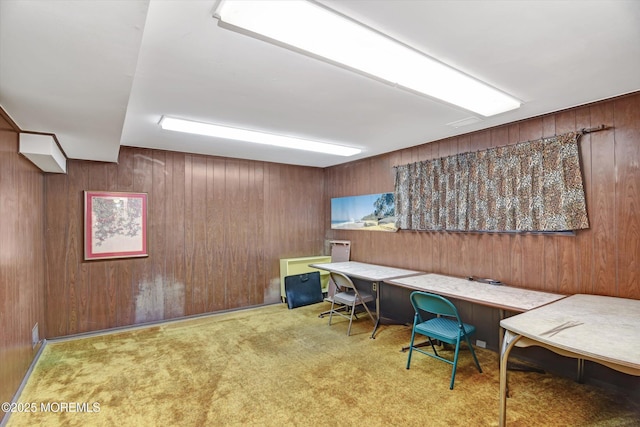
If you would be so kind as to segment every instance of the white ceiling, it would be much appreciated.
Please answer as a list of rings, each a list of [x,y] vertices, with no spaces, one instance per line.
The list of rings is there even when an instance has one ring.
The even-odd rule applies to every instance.
[[[546,1],[326,0],[320,2],[523,100],[521,109],[484,119],[477,124],[456,128],[446,124],[468,118],[475,114],[411,93],[298,53],[220,27],[212,15],[216,1],[127,0],[0,0],[0,104],[22,130],[55,134],[68,158],[116,162],[120,146],[144,147],[320,167],[330,166],[640,90],[640,0]],[[161,131],[157,123],[162,115],[167,115],[361,147],[364,152],[354,157],[340,157]]]

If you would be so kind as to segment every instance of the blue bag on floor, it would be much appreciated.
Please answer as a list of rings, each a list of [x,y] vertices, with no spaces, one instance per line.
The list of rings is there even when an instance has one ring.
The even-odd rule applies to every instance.
[[[289,309],[308,305],[318,303],[323,301],[323,296],[320,279],[320,275],[318,271],[288,276],[284,277],[285,283],[285,291],[287,304]]]

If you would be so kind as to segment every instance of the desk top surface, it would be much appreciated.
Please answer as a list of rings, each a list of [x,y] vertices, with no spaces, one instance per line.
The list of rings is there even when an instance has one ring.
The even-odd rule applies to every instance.
[[[499,323],[507,330],[544,344],[590,358],[625,366],[635,371],[635,375],[640,375],[640,300],[593,295],[577,294],[536,309],[504,319]]]
[[[389,280],[388,283],[406,288],[433,293],[447,297],[468,301],[487,306],[518,312],[524,312],[564,298],[564,295],[535,291],[503,285],[495,285],[454,277],[435,274],[425,274]]]
[[[348,276],[371,281],[381,281],[394,278],[418,274],[422,274],[424,272],[403,269],[392,267],[364,263],[353,261],[346,262],[324,263],[324,264],[318,263],[310,264],[311,267],[336,272],[342,273]]]

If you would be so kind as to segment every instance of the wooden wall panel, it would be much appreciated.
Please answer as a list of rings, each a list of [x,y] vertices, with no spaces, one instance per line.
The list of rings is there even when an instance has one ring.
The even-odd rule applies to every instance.
[[[165,226],[167,230],[166,253],[166,280],[163,280],[167,289],[164,294],[164,318],[173,318],[184,316],[186,311],[185,278],[185,219],[184,215],[185,201],[185,186],[186,178],[185,171],[186,155],[182,153],[167,153],[167,166],[166,170],[167,178],[166,187],[168,194],[165,198],[167,213]]]
[[[106,294],[107,296],[107,263],[99,262],[87,263],[88,271],[87,297],[88,325],[87,330],[98,329],[104,329],[108,328],[107,313],[108,308]],[[106,171],[107,164],[97,164],[92,174],[88,178],[88,189],[108,189],[108,179]]]
[[[616,237],[615,222],[616,176],[610,172],[615,169],[615,132],[607,131],[590,134],[592,158],[591,165],[591,187],[588,193],[591,197],[588,207],[590,226],[593,242],[593,266],[591,270],[592,280],[591,291],[596,294],[605,294],[609,291],[611,278],[616,276],[615,244]],[[606,102],[591,107],[591,123],[613,123],[613,102]]]
[[[45,215],[45,227],[48,237],[45,241],[45,259],[46,275],[50,277],[47,266],[60,266],[66,264],[68,233],[67,227],[68,205],[66,195],[68,191],[67,187],[68,181],[65,175],[56,174],[50,176],[46,183],[47,189],[44,202],[47,207],[59,213],[57,216]],[[69,289],[67,273],[65,268],[64,274],[53,277],[47,283],[46,293],[47,297],[46,304],[55,307],[59,307],[61,311],[55,314],[46,311],[46,333],[54,335],[67,331],[69,318],[68,305],[66,301]],[[58,292],[51,292],[54,288]]]
[[[153,194],[148,196],[147,202],[148,216],[148,245],[154,247],[154,257],[149,257],[153,287],[159,291],[156,298],[157,310],[154,315],[159,319],[163,319],[167,311],[167,305],[171,305],[174,295],[170,281],[161,279],[167,277],[168,246],[167,235],[169,229],[167,216],[168,188],[170,184],[168,171],[172,169],[171,154],[163,151],[153,151],[150,155],[152,160],[151,167]]]
[[[265,231],[266,229],[264,220],[265,216],[265,200],[263,188],[263,184],[265,179],[265,168],[263,163],[253,163],[253,168],[252,185],[249,197],[254,202],[253,213],[253,217],[254,233],[256,238],[251,249],[255,258],[253,262],[261,268],[253,268],[252,271],[255,275],[253,282],[253,297],[252,304],[258,304],[266,301],[265,288],[268,287],[269,277],[264,267],[266,259],[265,254],[265,242],[266,238]],[[324,186],[322,182],[317,188],[324,195]],[[323,215],[322,208],[314,204],[314,207],[319,210],[320,215]],[[323,244],[320,240],[316,244]],[[313,222],[313,217],[308,219]],[[302,249],[307,251],[307,248]]]
[[[226,247],[227,243],[225,233],[229,215],[229,209],[226,209],[225,199],[226,197],[226,179],[225,162],[221,159],[209,159],[213,162],[212,205],[208,207],[208,211],[212,213],[211,233],[208,237],[212,245],[213,263],[213,269],[214,275],[211,280],[213,287],[214,304],[213,311],[228,308],[226,268],[228,266],[226,258]]]
[[[636,98],[627,97],[614,103],[616,177],[615,225],[618,232],[616,237],[618,282],[616,293],[624,297],[640,299],[640,109]]]
[[[66,256],[65,274],[68,282],[68,289],[69,301],[65,301],[68,305],[68,333],[73,334],[89,331],[87,306],[88,292],[88,282],[87,265],[83,263],[83,191],[92,189],[87,187],[88,183],[88,164],[81,164],[76,168],[68,168],[67,178],[69,182],[66,195],[67,207],[66,213],[67,217]],[[47,267],[48,277],[56,277],[59,267],[48,263]],[[47,303],[49,292],[59,292],[59,290],[49,286],[47,290]],[[49,210],[47,205],[46,217],[53,216],[58,213]],[[47,312],[58,309],[48,303]]]
[[[225,262],[227,275],[226,276],[228,304],[239,304],[244,298],[244,293],[248,291],[246,281],[244,280],[243,261],[243,253],[246,249],[244,236],[242,230],[247,224],[244,224],[246,216],[250,208],[246,203],[241,182],[243,173],[237,160],[231,160],[226,162],[226,172],[225,174],[227,181],[225,197],[225,204],[228,208],[230,213],[236,213],[243,209],[247,210],[246,214],[237,216],[229,215],[225,223],[226,247],[225,252],[226,258]]]
[[[37,322],[41,338],[46,332],[46,320],[44,312],[44,252],[45,244],[44,235],[45,219],[44,174],[24,157],[18,154],[18,129],[0,108],[0,215],[1,219],[0,224],[0,402],[11,401],[31,363],[37,350],[32,347],[32,329]],[[61,258],[54,255],[54,261],[60,262]],[[4,413],[0,411],[0,420],[4,417]],[[57,237],[65,231],[56,234]],[[59,186],[60,181],[54,183]],[[53,323],[54,328],[58,325]]]
[[[214,253],[218,239],[214,232],[216,224],[220,222],[215,214],[215,206],[214,202],[215,188],[215,176],[214,163],[212,158],[206,158],[206,193],[204,196],[206,221],[205,222],[205,250],[207,254],[213,255],[205,258],[206,268],[205,274],[209,282],[215,280],[216,266]],[[207,311],[215,311],[222,308],[217,308],[217,302],[224,299],[224,288],[220,289],[213,288],[207,295]],[[219,306],[224,308],[224,305]]]
[[[557,256],[558,265],[557,286],[554,288],[556,292],[564,294],[574,294],[578,292],[579,286],[579,256],[577,253],[579,246],[576,238],[556,238],[557,242],[558,258]],[[556,133],[561,134],[577,130],[576,123],[576,109],[572,109],[567,111],[556,114]],[[583,233],[577,233],[578,235]]]
[[[152,276],[152,269],[153,257],[139,258],[132,261],[132,292],[134,304],[134,323],[141,323],[163,319],[164,308],[161,302],[163,301],[161,283],[156,283]],[[133,178],[133,191],[147,193],[149,201],[156,197],[153,179],[153,150],[143,149],[133,149],[133,158],[134,171]],[[97,166],[92,163],[85,166],[90,168],[87,173],[92,174],[92,167]],[[148,239],[156,233],[148,228],[147,235]],[[153,241],[147,240],[149,252],[154,243]],[[147,221],[151,220],[149,211]],[[81,166],[87,164],[83,161]]]
[[[593,247],[593,230],[591,228],[586,232],[579,233],[576,237],[579,255],[579,281],[576,288],[578,293],[593,293],[593,258],[594,254]],[[591,141],[592,134],[587,134],[582,136],[579,142],[579,150],[582,164],[589,165],[593,172]],[[576,109],[576,129],[591,128],[591,116],[589,107]],[[583,177],[585,186],[585,196],[586,200],[588,217],[590,217],[591,206],[593,202],[594,172]]]
[[[135,304],[132,281],[132,272],[133,260],[127,259],[123,259],[112,263],[115,267],[116,271],[114,280],[117,285],[116,290],[115,304],[117,308],[116,313],[116,327],[125,326],[135,323]],[[132,192],[134,187],[134,160],[132,155],[120,155],[116,166],[117,170],[117,177],[114,183],[116,185],[110,189],[114,191]],[[56,335],[65,335],[62,331]]]
[[[194,247],[195,233],[193,229],[194,225],[193,216],[193,156],[188,154],[185,158],[185,183],[184,210],[183,214],[185,218],[184,226],[185,238],[184,254],[185,274],[184,292],[185,294],[185,315],[191,315],[195,313],[193,306],[195,299],[197,302],[197,290],[194,290],[193,267],[195,250]]]
[[[206,255],[206,206],[206,158],[201,156],[192,156],[191,163],[191,228],[191,259],[189,263],[191,268],[189,276],[191,280],[192,299],[191,312],[188,314],[195,314],[207,312],[207,298]]]

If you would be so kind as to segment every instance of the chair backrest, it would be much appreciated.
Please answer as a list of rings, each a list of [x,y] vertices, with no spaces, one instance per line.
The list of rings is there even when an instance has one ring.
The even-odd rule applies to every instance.
[[[331,249],[331,263],[340,262],[346,262],[350,260],[350,241],[334,240],[330,241]],[[336,285],[330,276],[328,283],[327,295],[331,297],[335,294],[336,290]]]
[[[355,286],[349,277],[341,273],[335,272],[330,272],[330,276],[331,278],[338,288],[355,289]]]
[[[419,316],[421,320],[421,311],[443,316],[446,316],[456,318],[459,323],[462,323],[455,305],[445,298],[439,295],[429,293],[420,291],[415,291],[410,294],[410,299],[415,311]]]

